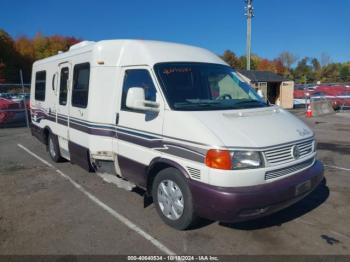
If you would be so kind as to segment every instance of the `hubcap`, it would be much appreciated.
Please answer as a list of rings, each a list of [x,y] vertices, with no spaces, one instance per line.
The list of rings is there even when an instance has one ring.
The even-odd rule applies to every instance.
[[[54,145],[52,139],[53,138],[49,138],[49,149],[51,156],[55,157],[56,154],[55,153]]]
[[[176,220],[180,218],[182,216],[184,208],[184,204],[183,195],[179,187],[174,181],[170,180],[164,180],[159,184],[158,189],[158,194],[157,192],[159,206],[163,214],[168,218],[172,220]]]

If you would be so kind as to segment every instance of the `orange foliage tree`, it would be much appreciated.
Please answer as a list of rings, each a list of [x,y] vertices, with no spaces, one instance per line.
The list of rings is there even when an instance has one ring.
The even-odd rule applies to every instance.
[[[30,82],[31,68],[34,61],[48,57],[56,54],[60,51],[67,51],[71,45],[75,44],[81,41],[81,40],[74,37],[69,37],[57,35],[49,36],[44,36],[40,33],[37,33],[32,39],[25,36],[21,36],[13,40],[10,35],[0,28],[0,82],[9,82],[18,83],[20,82],[19,75],[19,70],[22,69],[25,82]]]

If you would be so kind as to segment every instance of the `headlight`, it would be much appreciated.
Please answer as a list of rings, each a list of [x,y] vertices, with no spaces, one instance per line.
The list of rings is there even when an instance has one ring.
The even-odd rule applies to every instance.
[[[217,169],[228,170],[240,169],[244,169],[257,168],[262,166],[262,161],[261,156],[259,152],[251,151],[233,151],[214,149],[210,149],[207,153],[205,160],[205,164],[209,167]]]
[[[251,151],[233,151],[232,154],[232,169],[240,169],[257,168],[262,166],[262,162],[261,157],[259,152]]]

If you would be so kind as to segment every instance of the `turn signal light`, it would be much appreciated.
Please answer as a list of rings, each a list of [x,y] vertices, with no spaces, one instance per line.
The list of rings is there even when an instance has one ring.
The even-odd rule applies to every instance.
[[[227,150],[210,149],[207,152],[205,160],[205,164],[209,167],[217,169],[230,170],[232,169],[232,160],[230,152]]]

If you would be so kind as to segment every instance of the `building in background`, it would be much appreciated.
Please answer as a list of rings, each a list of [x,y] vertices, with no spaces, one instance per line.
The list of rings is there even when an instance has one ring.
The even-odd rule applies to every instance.
[[[293,108],[293,103],[294,81],[289,80],[282,76],[269,71],[243,70],[239,70],[240,75],[248,82],[257,90],[261,90],[262,93],[265,99],[267,99],[270,103],[275,104],[287,109]]]

